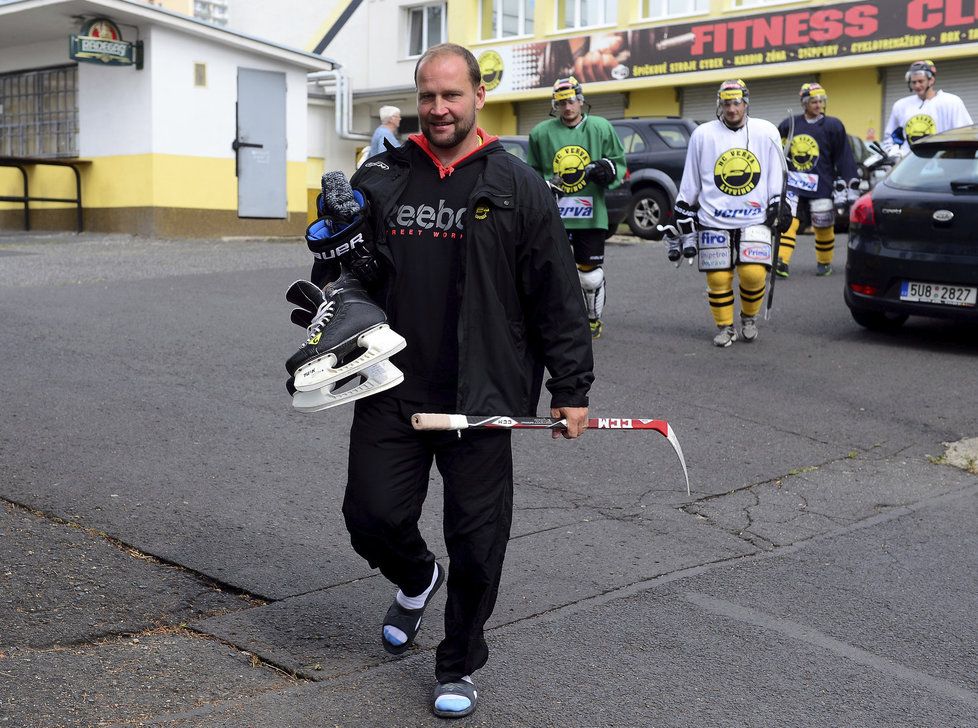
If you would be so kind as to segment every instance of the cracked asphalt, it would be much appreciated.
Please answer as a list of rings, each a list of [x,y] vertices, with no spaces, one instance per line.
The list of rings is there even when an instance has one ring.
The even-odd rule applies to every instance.
[[[490,662],[477,676],[482,700],[470,726],[978,726],[978,534],[978,408],[978,327],[916,318],[891,336],[860,330],[842,304],[844,235],[837,241],[837,275],[816,279],[811,236],[801,236],[790,279],[778,282],[775,308],[756,342],[716,350],[702,273],[667,263],[662,245],[617,236],[608,248],[606,332],[597,343],[593,416],[666,418],[675,429],[688,460],[691,497],[670,447],[655,433],[593,431],[574,443],[527,431],[515,434],[516,514],[498,606],[489,624]],[[283,365],[302,337],[288,321],[284,289],[308,272],[308,254],[299,240],[158,240],[139,237],[3,233],[0,243],[0,726],[39,728],[58,726],[431,726],[428,702],[445,601],[434,599],[415,649],[394,660],[379,647],[379,624],[394,590],[351,551],[340,512],[350,414],[345,408],[305,416],[290,410]],[[421,528],[442,560],[440,479],[434,472]]]

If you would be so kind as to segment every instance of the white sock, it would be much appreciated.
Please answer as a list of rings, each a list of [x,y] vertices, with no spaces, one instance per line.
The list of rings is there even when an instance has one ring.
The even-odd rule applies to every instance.
[[[425,606],[425,603],[433,588],[436,582],[439,568],[435,565],[430,583],[427,589],[419,595],[412,597],[408,597],[399,589],[396,595],[396,600],[404,609],[419,609]]]

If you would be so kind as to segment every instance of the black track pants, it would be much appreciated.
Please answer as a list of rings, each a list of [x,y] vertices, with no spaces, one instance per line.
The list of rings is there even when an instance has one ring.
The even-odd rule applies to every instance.
[[[419,411],[441,411],[435,408],[404,402],[382,394],[356,401],[350,441],[348,479],[343,511],[354,549],[409,596],[420,594],[429,586],[435,559],[417,528],[434,460],[444,481],[444,533],[449,559],[444,639],[437,648],[436,677],[441,682],[456,680],[484,666],[489,656],[482,630],[494,607],[512,521],[513,483],[510,432],[494,430],[455,432],[415,432],[410,425],[410,415]]]

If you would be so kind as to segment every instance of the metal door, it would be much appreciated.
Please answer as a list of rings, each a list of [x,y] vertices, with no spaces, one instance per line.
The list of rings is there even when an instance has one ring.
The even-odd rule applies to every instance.
[[[238,216],[244,218],[287,218],[286,153],[286,78],[284,73],[239,68],[237,77],[236,138],[231,145],[236,154],[236,175],[238,179]]]

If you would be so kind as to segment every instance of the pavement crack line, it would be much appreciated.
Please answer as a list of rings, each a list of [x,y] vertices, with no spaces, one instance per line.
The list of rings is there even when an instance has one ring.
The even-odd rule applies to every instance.
[[[687,592],[681,596],[686,601],[707,611],[777,633],[831,652],[848,660],[880,671],[911,685],[958,701],[972,707],[978,707],[978,693],[943,679],[935,677],[836,639],[809,626],[775,616],[701,593]]]

